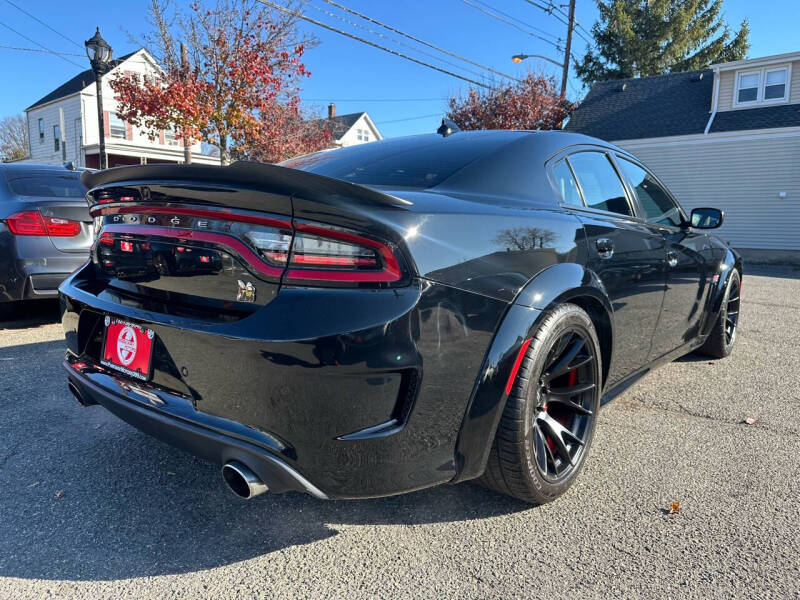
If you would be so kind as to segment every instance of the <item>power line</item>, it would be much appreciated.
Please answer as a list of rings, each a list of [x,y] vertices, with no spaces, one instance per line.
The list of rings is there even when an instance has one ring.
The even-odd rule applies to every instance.
[[[322,0],[325,2],[340,9],[400,35],[428,47],[488,71],[506,78],[519,81],[517,79],[480,63],[471,60],[428,42],[404,32],[389,25],[385,24],[359,12],[337,3],[332,0]]]
[[[471,2],[464,2],[467,4],[479,10],[482,10],[474,4],[481,5],[496,14],[491,14],[483,10],[481,11],[491,17],[506,23],[526,33],[531,34],[515,24],[517,23],[531,30],[539,32],[540,34],[548,36],[555,39],[555,43],[559,45],[562,40],[561,37],[539,28],[512,15],[486,3],[481,0],[472,0],[475,4]],[[496,15],[503,15],[504,19]]]
[[[374,35],[376,35],[393,43],[398,44],[413,51],[424,55],[467,72],[476,76],[481,77],[485,74],[467,68],[446,59],[437,56],[431,53],[419,49],[412,45],[393,38],[351,20],[309,3],[305,3],[304,6],[308,6],[322,13],[339,20],[356,28],[362,29]]]
[[[317,20],[311,18],[301,13],[276,4],[267,0],[257,0],[261,3],[285,13],[304,20],[328,30],[342,35],[418,64],[484,88],[489,89],[493,89],[490,85],[477,81],[409,56],[347,32]]]
[[[0,22],[0,26],[1,25],[32,43],[33,43],[42,48],[47,52],[65,61],[82,69],[84,69],[84,67],[76,62],[57,53],[16,30],[11,27],[5,23]]]
[[[560,6],[553,3],[552,0],[549,0],[549,4],[552,9],[554,9],[563,15],[568,18],[568,14],[561,8],[565,5]],[[578,22],[578,20],[573,17],[573,21],[576,28],[583,30],[587,35],[592,35],[590,31],[589,31]]]
[[[535,0],[523,0],[557,19],[563,24],[569,26],[568,16],[566,15],[563,17],[555,13],[556,10],[563,13],[558,7],[551,2],[549,5],[544,5],[534,1]],[[575,33],[584,40],[588,45],[593,45],[593,42],[579,32]]]
[[[541,40],[553,46],[560,51],[562,50],[559,44],[529,31],[506,19],[497,15],[493,14],[487,10],[467,0],[460,0],[465,4],[472,7],[489,16],[495,19],[505,23],[533,37]]]
[[[71,43],[83,49],[83,45],[68,37],[52,27],[45,22],[40,19],[19,6],[10,0],[5,0],[7,3],[18,10],[31,18],[50,30]]]
[[[34,52],[50,54],[54,54],[60,56],[65,56],[82,57],[86,55],[71,53],[57,52],[44,49],[37,48],[33,48],[19,47],[7,45],[0,45],[0,49],[4,49],[22,51]]]

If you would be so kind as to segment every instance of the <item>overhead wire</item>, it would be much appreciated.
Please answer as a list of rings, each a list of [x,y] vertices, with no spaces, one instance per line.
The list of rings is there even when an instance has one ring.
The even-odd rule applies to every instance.
[[[49,48],[16,30],[7,24],[0,21],[0,25],[1,25],[16,34],[30,42],[35,44],[43,49],[47,52],[69,63],[82,69],[84,68],[83,66],[70,59],[65,57]]]
[[[322,0],[326,3],[386,29],[428,47],[493,73],[509,79],[515,79],[514,77],[472,60],[435,45],[421,39],[375,19],[332,0]]]
[[[65,35],[42,20],[34,15],[30,13],[10,0],[5,0],[5,2],[18,10],[37,22],[50,30],[62,38],[79,47],[79,48],[83,48],[83,45]]]
[[[302,13],[279,5],[267,0],[257,0],[261,3],[265,5],[328,30],[376,48],[388,53],[410,61],[450,76],[487,89],[493,89],[491,85],[475,80],[431,64],[386,47],[348,32],[342,30],[325,23],[312,18]]]
[[[304,3],[304,7],[310,7],[329,16],[339,20],[353,27],[361,29],[391,42],[439,61],[479,77],[485,76],[485,74],[468,68],[443,58],[441,58],[429,52],[419,49],[412,45],[393,38],[382,33],[365,26],[317,6],[310,3]],[[513,79],[513,77],[509,76],[508,77]]]
[[[475,9],[492,18],[505,23],[526,34],[543,41],[553,46],[559,51],[564,51],[560,44],[560,40],[556,42],[547,39],[542,36],[532,32],[501,16],[493,14],[486,9],[468,0],[461,0],[461,2]]]

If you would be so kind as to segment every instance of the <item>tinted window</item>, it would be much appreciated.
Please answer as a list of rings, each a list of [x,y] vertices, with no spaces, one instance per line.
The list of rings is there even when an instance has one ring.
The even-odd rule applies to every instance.
[[[87,191],[80,179],[80,174],[76,173],[45,171],[35,171],[27,170],[14,172],[7,172],[6,177],[12,194],[23,196],[62,198],[83,198]]]
[[[595,209],[618,213],[623,215],[632,216],[632,212],[626,197],[623,185],[609,159],[606,154],[597,152],[580,152],[568,157],[581,187],[587,206]]]
[[[287,160],[280,165],[360,184],[423,188],[436,186],[462,168],[509,143],[509,137],[501,135],[493,136],[473,136],[461,133],[448,138],[430,136],[392,140],[358,145],[331,151],[320,152]]]
[[[570,168],[566,161],[562,159],[553,167],[552,171],[556,187],[564,204],[569,205],[583,207],[583,202],[575,180]]]
[[[633,186],[638,199],[645,211],[647,220],[651,222],[663,225],[680,226],[682,222],[682,218],[678,208],[665,191],[652,175],[637,165],[624,159],[620,158],[619,165]]]

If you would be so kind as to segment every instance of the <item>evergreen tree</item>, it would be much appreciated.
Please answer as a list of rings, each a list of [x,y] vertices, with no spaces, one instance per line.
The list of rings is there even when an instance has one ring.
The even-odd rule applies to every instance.
[[[749,25],[746,18],[734,36],[721,16],[722,0],[596,0],[601,17],[592,28],[597,47],[589,50],[576,67],[577,74],[587,84],[597,81],[655,75],[700,69],[714,63],[744,59],[749,48]]]

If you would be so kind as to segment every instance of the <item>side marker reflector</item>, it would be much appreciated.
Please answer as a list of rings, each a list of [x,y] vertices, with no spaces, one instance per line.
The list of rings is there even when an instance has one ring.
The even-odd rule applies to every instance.
[[[523,359],[532,340],[527,338],[523,343],[519,351],[509,376],[505,389],[505,394],[508,395],[511,391]]]

